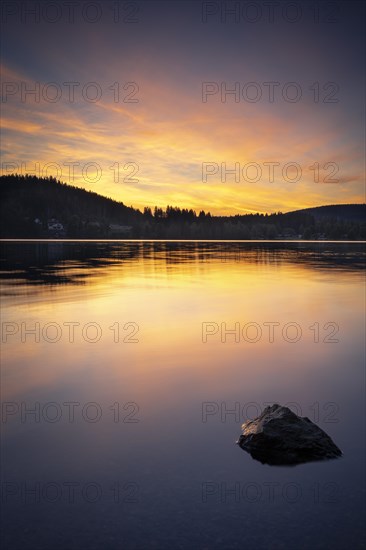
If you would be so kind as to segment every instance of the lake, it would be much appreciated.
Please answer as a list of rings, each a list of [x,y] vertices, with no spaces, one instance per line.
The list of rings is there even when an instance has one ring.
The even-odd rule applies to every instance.
[[[364,281],[365,247],[364,243],[300,242],[107,242],[2,242],[2,463],[3,541],[8,548],[37,549],[155,549],[351,549],[364,548],[365,454],[365,286]],[[344,453],[341,459],[286,467],[267,466],[257,462],[235,444],[245,420],[257,417],[267,404],[286,404],[296,413],[309,418],[327,432]]]

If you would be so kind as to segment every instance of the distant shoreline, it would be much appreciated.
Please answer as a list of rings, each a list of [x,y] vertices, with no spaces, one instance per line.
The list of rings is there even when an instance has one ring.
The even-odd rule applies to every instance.
[[[246,239],[248,240],[240,239],[158,239],[141,239],[137,238],[125,239],[60,239],[38,239],[32,238],[28,239],[24,238],[2,238],[0,242],[4,243],[9,242],[26,242],[55,243],[90,242],[114,242],[118,243],[131,242],[173,242],[224,243],[312,243],[316,244],[327,243],[339,243],[362,244],[366,244],[366,240],[329,240],[325,239],[317,240],[293,239]]]
[[[93,192],[65,184],[53,178],[38,178],[34,176],[0,175],[1,212],[0,239],[69,240],[113,240],[212,241],[292,242],[301,241],[366,241],[366,204],[360,203],[327,205],[282,213],[217,216],[205,211],[168,205],[164,208],[158,207],[145,207],[143,212]]]

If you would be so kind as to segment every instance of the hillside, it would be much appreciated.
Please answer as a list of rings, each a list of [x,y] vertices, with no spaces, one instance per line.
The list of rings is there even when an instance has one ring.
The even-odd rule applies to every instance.
[[[322,206],[298,210],[297,213],[301,212],[306,214],[310,214],[316,219],[324,219],[326,218],[336,220],[353,221],[364,222],[366,218],[366,204],[341,204],[339,205],[332,205]]]
[[[15,174],[0,177],[1,219],[0,238],[87,238],[206,239],[339,239],[366,240],[366,204],[331,205],[305,209],[287,213],[238,215],[232,216],[214,216],[202,210],[198,214],[191,209],[185,209],[169,206],[164,209],[156,207],[153,211],[146,207],[143,212],[98,194],[59,182],[54,178],[38,178],[34,176],[20,176]]]
[[[123,228],[130,227],[137,223],[142,216],[140,211],[124,205],[124,204],[102,196],[95,193],[62,183],[54,178],[40,178],[33,176],[27,176],[9,175],[0,177],[1,217],[1,237],[20,237],[63,236],[78,237],[84,236],[97,237],[108,233],[108,228]],[[118,231],[126,234],[127,229]]]

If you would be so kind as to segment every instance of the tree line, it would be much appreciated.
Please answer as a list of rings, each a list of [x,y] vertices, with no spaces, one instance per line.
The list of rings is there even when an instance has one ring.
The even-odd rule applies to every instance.
[[[133,238],[156,239],[299,239],[335,239],[366,240],[366,205],[360,204],[328,206],[286,213],[261,214],[261,213],[230,216],[214,216],[207,212],[173,206],[151,208],[146,206],[142,211],[111,199],[83,189],[65,184],[52,177],[44,178],[28,175],[13,174],[0,177],[1,213],[1,238],[46,238],[55,237],[78,238]]]

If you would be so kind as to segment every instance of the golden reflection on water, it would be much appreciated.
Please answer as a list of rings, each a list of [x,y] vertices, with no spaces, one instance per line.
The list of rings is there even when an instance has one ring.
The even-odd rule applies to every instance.
[[[20,329],[3,345],[3,383],[7,399],[47,395],[47,401],[52,401],[52,395],[89,401],[115,400],[124,392],[153,409],[188,400],[223,399],[244,393],[251,402],[256,398],[283,401],[294,395],[316,394],[318,388],[361,342],[363,332],[362,278],[357,261],[358,250],[353,257],[354,265],[336,250],[290,248],[242,247],[226,245],[178,245],[138,243],[93,248],[89,243],[87,253],[73,250],[56,243],[50,250],[27,253],[25,265],[14,259],[15,278],[11,278],[8,264],[4,283],[3,323],[15,323]],[[84,338],[83,328],[91,322],[100,326],[101,336],[94,344]],[[296,323],[302,334],[297,342],[288,341],[295,336],[290,326],[287,340],[282,331],[287,323]],[[30,328],[40,323],[40,342],[31,335],[22,335],[21,323]],[[56,333],[51,327],[44,339],[41,332],[48,323],[58,324],[62,335],[56,343],[50,342]],[[203,343],[203,323],[209,323],[218,330]],[[339,327],[334,337],[340,342],[325,342],[333,327]],[[242,336],[247,323],[256,323],[247,339]],[[270,341],[268,323],[275,323],[274,342]],[[75,322],[74,342],[70,342],[69,322]],[[226,334],[224,329],[233,330],[239,322],[238,343],[234,334]],[[319,323],[319,342],[315,342],[314,323]],[[139,329],[130,343],[131,326]],[[119,342],[115,342],[115,332],[116,322],[119,327]],[[95,333],[92,326],[87,334],[92,340]],[[254,332],[259,325],[260,332],[256,342]]]

